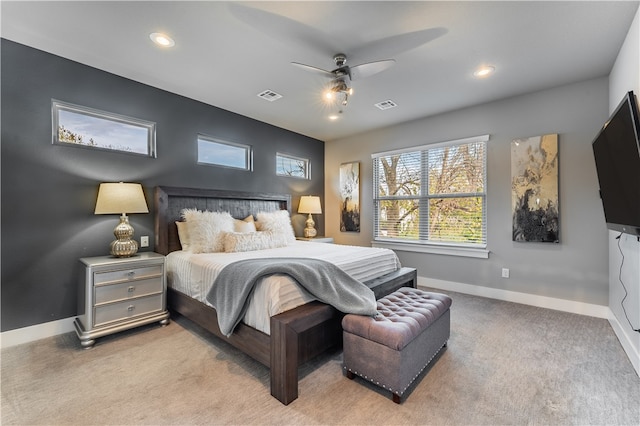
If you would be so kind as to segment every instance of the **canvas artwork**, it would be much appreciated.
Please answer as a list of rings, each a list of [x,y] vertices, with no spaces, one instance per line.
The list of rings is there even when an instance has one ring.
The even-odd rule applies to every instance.
[[[340,227],[342,232],[360,232],[359,188],[359,184],[360,166],[359,162],[341,163],[340,170],[340,194],[341,198]]]
[[[512,204],[512,240],[520,242],[559,242],[559,203],[558,180],[558,134],[549,134],[541,136],[513,140],[511,144]]]

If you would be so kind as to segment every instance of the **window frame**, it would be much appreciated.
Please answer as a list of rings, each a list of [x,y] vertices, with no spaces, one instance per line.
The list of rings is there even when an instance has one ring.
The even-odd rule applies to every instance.
[[[156,123],[149,121],[61,101],[56,99],[51,99],[52,123],[52,145],[71,146],[155,158],[157,157],[156,146]],[[74,122],[73,115],[76,121],[82,121],[84,132],[88,132],[83,135],[74,130],[67,130],[68,134],[79,135],[78,140],[74,141],[65,140],[60,133],[66,133],[64,126],[69,121]],[[99,135],[105,138],[97,143],[93,142],[92,135]],[[88,136],[89,142],[82,142],[83,136]],[[133,150],[140,145],[144,146],[144,150]],[[119,145],[106,144],[104,140],[118,144]],[[144,135],[136,134],[143,131]],[[123,134],[129,137],[124,139]],[[68,114],[72,115],[64,117]]]
[[[407,251],[471,257],[488,258],[487,241],[487,143],[490,135],[481,135],[472,137],[376,153],[372,154],[373,182],[373,237],[372,246],[381,247]],[[419,228],[428,227],[429,219],[428,203],[431,199],[454,198],[462,198],[481,197],[483,213],[482,234],[483,241],[478,243],[447,241],[436,241],[420,238],[424,236],[421,232],[417,240],[383,236],[379,236],[380,204],[383,200],[403,199],[417,199],[421,212],[420,217],[427,217],[426,221],[420,219]],[[424,167],[428,151],[453,146],[460,146],[472,143],[483,143],[483,192],[461,193],[429,194],[428,167]],[[420,152],[420,193],[415,195],[386,196],[382,197],[379,193],[381,178],[378,167],[380,158],[409,153],[417,153]],[[426,214],[422,211],[426,207]]]
[[[281,152],[276,152],[276,174],[277,176],[294,178],[307,180],[311,180],[311,163],[310,159],[305,158]],[[305,176],[300,176],[289,174],[279,172],[279,158],[285,158],[289,160],[298,161],[303,161],[305,168]]]
[[[253,170],[253,150],[251,145],[243,144],[229,141],[203,134],[198,134],[196,139],[197,149],[197,164],[201,165],[219,167],[232,169],[236,170],[251,171]],[[244,150],[244,159],[245,165],[241,167],[229,164],[217,163],[202,161],[200,154],[200,143],[201,141],[205,143],[210,143]]]

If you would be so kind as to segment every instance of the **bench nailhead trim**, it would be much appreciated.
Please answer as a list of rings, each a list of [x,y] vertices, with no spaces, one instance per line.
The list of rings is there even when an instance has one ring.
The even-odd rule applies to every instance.
[[[345,369],[375,384],[400,396],[404,393],[415,380],[422,372],[448,343],[446,341],[427,362],[412,379],[402,391],[398,392],[394,392],[390,387],[388,388],[383,383],[382,385],[377,381],[371,378],[371,379],[364,375],[356,371],[346,367],[342,367]]]

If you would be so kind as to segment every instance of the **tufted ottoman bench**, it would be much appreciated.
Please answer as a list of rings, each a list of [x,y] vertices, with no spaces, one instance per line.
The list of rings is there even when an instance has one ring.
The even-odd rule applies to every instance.
[[[450,335],[450,314],[451,298],[443,294],[428,292],[414,288],[404,287],[377,301],[378,316],[374,317],[363,316],[351,314],[345,315],[342,321],[343,333],[343,362],[347,377],[352,380],[357,375],[393,393],[393,402],[400,403],[403,394],[447,342]]]

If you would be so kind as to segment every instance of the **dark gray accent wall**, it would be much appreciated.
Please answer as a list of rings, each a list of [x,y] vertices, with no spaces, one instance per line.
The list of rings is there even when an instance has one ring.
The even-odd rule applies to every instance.
[[[305,216],[295,214],[300,195],[324,195],[324,142],[273,126],[3,39],[1,49],[1,232],[1,326],[4,331],[76,316],[77,263],[80,257],[106,255],[118,215],[93,215],[98,187],[101,182],[139,182],[144,186],[149,210],[153,211],[153,187],[161,185],[291,194],[294,226],[300,234]],[[71,103],[156,122],[157,158],[86,148],[52,144],[51,98]],[[249,172],[196,164],[198,133],[251,145],[254,153],[254,170]],[[311,160],[312,180],[275,176],[275,152],[284,152]],[[137,240],[142,235],[150,236],[151,247],[140,251],[153,250],[153,217],[152,213],[130,215]],[[316,221],[319,234],[324,234],[323,216],[317,216]]]

